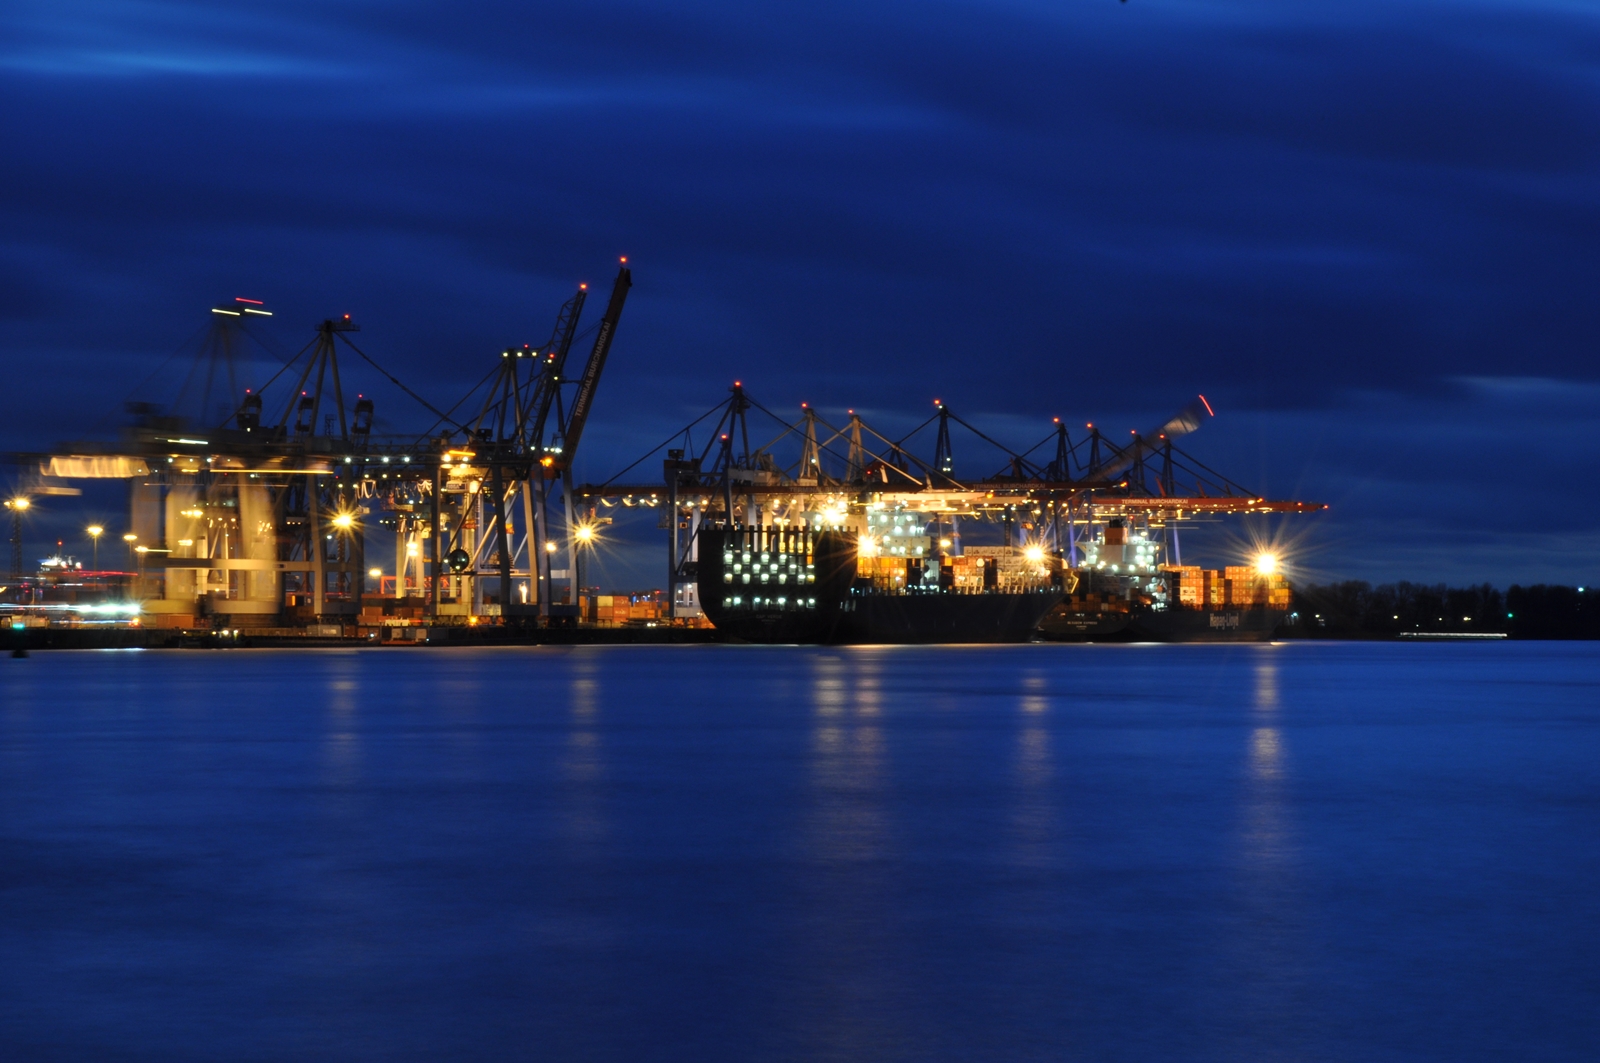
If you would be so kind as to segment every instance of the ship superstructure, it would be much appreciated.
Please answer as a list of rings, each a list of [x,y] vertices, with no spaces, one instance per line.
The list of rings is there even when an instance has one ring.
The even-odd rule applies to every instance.
[[[1083,566],[1073,570],[1076,578],[1072,592],[1040,622],[1040,632],[1043,638],[1066,641],[1246,641],[1267,639],[1288,613],[1291,591],[1274,554],[1261,553],[1252,564],[1212,569],[1167,563],[1168,541],[1120,518],[1114,518],[1083,542]]]
[[[1026,642],[1043,616],[1062,599],[1062,571],[1059,561],[1012,548],[991,548],[980,557],[940,553],[929,514],[896,506],[870,505],[858,512],[807,513],[794,523],[752,527],[738,525],[702,527],[698,537],[698,601],[717,629],[745,641],[835,643]]]

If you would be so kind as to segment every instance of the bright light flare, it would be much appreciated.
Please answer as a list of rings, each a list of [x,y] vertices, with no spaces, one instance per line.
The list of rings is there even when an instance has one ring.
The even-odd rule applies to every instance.
[[[1254,566],[1257,573],[1263,576],[1270,576],[1277,573],[1279,566],[1279,560],[1276,554],[1263,552],[1256,556]]]
[[[1025,548],[1024,552],[1024,556],[1027,561],[1035,564],[1042,563],[1045,558],[1045,551],[1043,547],[1038,545],[1030,545]]]
[[[578,542],[585,544],[590,544],[596,539],[596,532],[594,526],[589,524],[579,524],[574,531],[574,536]]]
[[[859,538],[858,545],[858,552],[860,556],[867,557],[872,557],[877,556],[878,550],[878,543],[871,535],[864,535]]]
[[[97,525],[90,525],[86,529],[87,534],[96,539],[103,534],[105,529],[101,526]]]
[[[353,513],[342,511],[334,516],[331,521],[333,526],[342,530],[349,530],[355,525],[355,517]]]
[[[7,505],[11,508],[18,511],[25,511],[31,506],[31,500],[24,496],[19,496],[8,501]]]

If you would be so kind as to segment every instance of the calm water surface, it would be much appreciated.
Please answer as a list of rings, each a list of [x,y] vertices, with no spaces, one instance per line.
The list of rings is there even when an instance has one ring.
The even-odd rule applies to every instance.
[[[1306,645],[825,649],[705,647],[435,650],[42,653],[0,663],[0,1055],[7,1059],[326,1060],[1594,1060],[1600,1053],[1600,647],[1593,645]]]

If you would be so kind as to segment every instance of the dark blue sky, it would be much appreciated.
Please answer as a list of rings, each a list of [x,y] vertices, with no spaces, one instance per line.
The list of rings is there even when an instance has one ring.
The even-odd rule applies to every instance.
[[[418,389],[448,403],[511,342],[540,342],[575,281],[608,284],[616,254],[629,254],[636,282],[587,440],[583,471],[601,477],[719,398],[735,376],[772,407],[855,407],[886,423],[914,424],[937,395],[1000,436],[1031,445],[1054,417],[1142,428],[1204,391],[1220,412],[1189,449],[1246,484],[1334,503],[1307,542],[1308,576],[1581,582],[1600,575],[1596,498],[1600,314],[1600,8],[1562,2],[1174,2],[751,4],[78,3],[13,1],[1,9],[0,336],[11,398],[0,444],[15,449],[80,435],[131,396],[161,401],[177,382],[145,379],[204,323],[213,302],[241,294],[269,300],[277,345],[297,350],[318,318],[348,311],[363,325],[361,344]],[[371,380],[386,425],[420,427],[405,399]],[[623,551],[613,561],[617,581],[651,577]]]

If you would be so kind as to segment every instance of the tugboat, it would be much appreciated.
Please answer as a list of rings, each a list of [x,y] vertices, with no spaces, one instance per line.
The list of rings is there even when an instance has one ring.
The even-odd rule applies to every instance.
[[[1037,551],[1000,547],[955,556],[938,553],[926,531],[931,515],[881,506],[865,514],[864,527],[828,526],[820,517],[785,526],[701,526],[696,574],[701,609],[718,630],[740,641],[770,643],[876,644],[881,643],[1001,643],[1029,641],[1040,621],[1066,594],[1060,562]]]
[[[1291,593],[1272,554],[1261,554],[1254,566],[1229,566],[1217,571],[1194,566],[1158,564],[1162,544],[1115,518],[1085,548],[1084,565],[1073,570],[1072,592],[1040,621],[1039,636],[1052,641],[1265,642],[1287,616]]]

